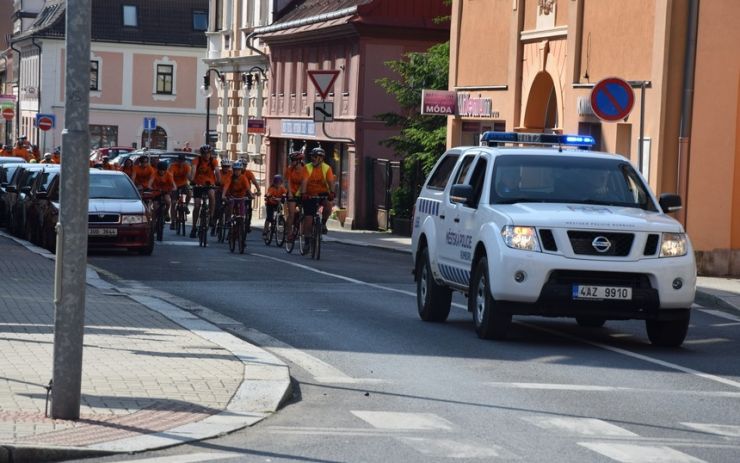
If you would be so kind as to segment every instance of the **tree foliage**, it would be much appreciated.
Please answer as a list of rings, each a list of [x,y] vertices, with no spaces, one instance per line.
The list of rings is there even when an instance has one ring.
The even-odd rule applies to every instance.
[[[400,60],[384,63],[392,70],[396,72],[397,78],[382,78],[376,82],[396,99],[400,107],[399,112],[388,112],[377,116],[388,126],[399,128],[399,134],[383,141],[384,145],[393,149],[403,160],[403,176],[400,191],[393,192],[393,213],[398,216],[409,216],[420,186],[419,176],[426,176],[446,148],[446,116],[429,116],[420,114],[422,89],[447,90],[448,86],[449,54],[449,42],[432,46],[425,52],[416,52],[408,53]]]

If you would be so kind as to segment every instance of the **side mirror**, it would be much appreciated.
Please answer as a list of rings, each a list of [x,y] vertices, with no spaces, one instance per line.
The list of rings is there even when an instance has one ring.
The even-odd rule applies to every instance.
[[[473,190],[472,186],[468,185],[460,184],[456,184],[451,187],[450,196],[450,200],[455,203],[466,205],[470,204],[472,200],[473,196]]]
[[[680,195],[669,193],[662,193],[659,198],[659,204],[662,210],[666,213],[671,213],[676,212],[682,209],[682,204]]]
[[[26,194],[30,193],[31,189],[31,186],[22,186],[20,190],[21,193]]]

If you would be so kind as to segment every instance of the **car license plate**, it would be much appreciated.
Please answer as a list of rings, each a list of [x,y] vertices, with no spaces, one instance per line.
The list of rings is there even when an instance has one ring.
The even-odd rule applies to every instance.
[[[609,300],[632,300],[632,288],[628,287],[599,286],[585,285],[573,285],[572,294],[573,299]]]
[[[88,228],[88,236],[105,237],[117,236],[117,229],[113,228]]]

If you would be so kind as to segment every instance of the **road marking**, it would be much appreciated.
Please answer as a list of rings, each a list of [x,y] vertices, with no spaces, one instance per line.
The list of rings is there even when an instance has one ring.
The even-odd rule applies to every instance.
[[[160,245],[181,246],[199,246],[199,242],[191,241],[159,241],[155,244],[158,246]]]
[[[268,432],[280,434],[303,435],[318,435],[341,436],[395,436],[404,430],[379,429],[357,428],[321,427],[276,426],[269,426],[265,428]]]
[[[695,345],[708,344],[724,343],[728,342],[732,342],[732,340],[725,338],[705,338],[703,339],[699,339],[685,340],[683,344]]]
[[[224,459],[243,457],[245,454],[233,453],[193,453],[191,454],[186,454],[158,457],[139,459],[123,460],[123,462],[130,463],[195,463],[213,461]]]
[[[740,398],[740,392],[712,391],[682,390],[675,390],[655,389],[590,385],[560,384],[541,383],[490,382],[485,384],[495,387],[502,388],[537,390],[548,390],[574,392],[625,392],[632,393],[634,392],[645,393],[691,395],[726,398]]]
[[[433,438],[413,437],[396,437],[397,440],[413,448],[419,452],[430,457],[437,458],[469,459],[494,458],[514,459],[518,457],[514,454],[497,445],[482,445],[478,443],[467,440],[460,440]]]
[[[366,411],[352,410],[351,413],[361,419],[378,429],[391,430],[415,430],[419,431],[436,430],[451,430],[453,426],[450,422],[434,414],[428,413],[412,413],[394,412]]]
[[[582,436],[615,437],[639,437],[637,434],[602,420],[591,418],[559,417],[540,416],[535,417],[524,417],[523,419],[543,429],[549,430],[562,431],[571,434],[576,434]]]
[[[721,318],[737,322],[740,322],[740,318],[736,316],[717,310],[709,309],[698,309],[702,312]]]
[[[378,384],[388,382],[384,380],[371,378],[355,378],[350,376],[333,366],[309,354],[271,336],[254,329],[248,328],[242,328],[237,331],[247,339],[256,343],[260,346],[281,357],[288,360],[301,368],[311,375],[318,382],[328,384]]]
[[[709,423],[695,423],[683,422],[682,425],[704,432],[729,437],[740,437],[740,426],[736,425],[711,424]]]
[[[666,446],[651,446],[630,444],[612,443],[599,443],[579,442],[580,445],[614,460],[623,463],[705,463],[704,461],[691,456]]]

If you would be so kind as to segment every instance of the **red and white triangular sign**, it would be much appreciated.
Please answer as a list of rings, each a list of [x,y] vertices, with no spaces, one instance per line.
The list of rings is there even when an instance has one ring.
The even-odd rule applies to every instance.
[[[339,74],[340,70],[308,70],[308,75],[311,80],[317,89],[322,99],[326,98],[336,79]]]

